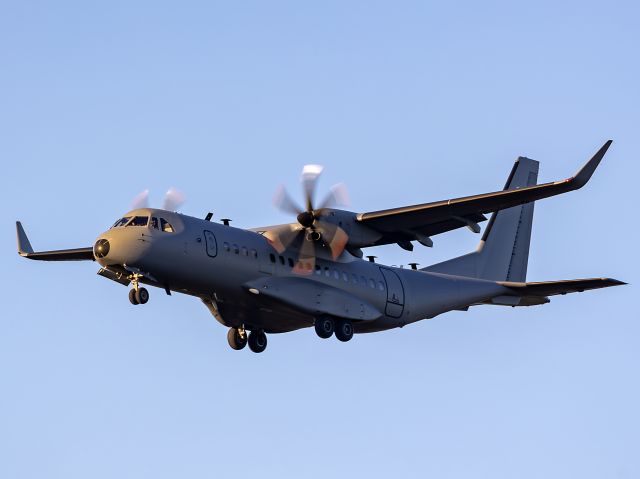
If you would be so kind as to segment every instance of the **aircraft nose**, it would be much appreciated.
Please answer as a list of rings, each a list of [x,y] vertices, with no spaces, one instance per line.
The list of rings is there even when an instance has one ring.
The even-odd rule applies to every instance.
[[[108,240],[103,238],[104,239],[98,239],[94,245],[94,254],[96,258],[105,258],[108,254],[110,250],[110,244]]]

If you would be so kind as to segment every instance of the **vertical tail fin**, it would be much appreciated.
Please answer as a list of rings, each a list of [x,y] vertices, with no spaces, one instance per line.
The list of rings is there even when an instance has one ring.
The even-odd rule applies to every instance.
[[[475,252],[424,268],[423,271],[436,272],[499,281],[525,282],[526,277],[534,207],[532,202],[502,210],[493,213]],[[508,190],[535,185],[537,181],[539,162],[525,157],[519,157],[516,161],[509,176],[504,189]]]

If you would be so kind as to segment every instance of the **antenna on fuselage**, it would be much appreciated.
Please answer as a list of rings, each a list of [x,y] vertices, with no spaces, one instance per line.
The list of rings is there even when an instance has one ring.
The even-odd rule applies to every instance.
[[[375,260],[377,257],[378,256],[371,255],[367,256],[367,257],[369,261],[370,262],[375,263]]]
[[[231,221],[233,220],[226,218],[224,218],[222,219],[221,220],[225,226],[229,226]]]
[[[213,213],[212,212],[208,212],[204,219],[206,220],[204,221],[210,221],[212,219],[213,215]]]

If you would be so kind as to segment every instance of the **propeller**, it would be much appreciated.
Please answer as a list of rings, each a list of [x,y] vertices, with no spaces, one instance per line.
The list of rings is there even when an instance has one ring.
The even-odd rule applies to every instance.
[[[296,215],[297,224],[283,225],[265,232],[264,235],[270,243],[280,254],[295,242],[299,243],[299,257],[293,271],[300,274],[311,274],[315,267],[316,253],[316,247],[325,247],[329,249],[334,260],[342,254],[348,242],[348,235],[342,228],[324,219],[328,209],[348,205],[348,196],[345,184],[338,184],[333,186],[320,204],[319,208],[314,208],[314,199],[318,180],[324,168],[320,165],[305,165],[302,171],[301,180],[304,197],[304,209],[295,202],[283,186],[279,187],[274,197],[274,205],[283,212]]]
[[[162,209],[170,211],[177,211],[180,206],[186,201],[186,196],[179,190],[174,187],[170,187],[165,194]],[[132,202],[131,209],[149,208],[149,190],[146,189],[135,196]]]

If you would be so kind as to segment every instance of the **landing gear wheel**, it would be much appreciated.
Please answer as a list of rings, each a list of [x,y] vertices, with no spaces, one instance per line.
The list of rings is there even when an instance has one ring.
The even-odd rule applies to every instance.
[[[266,349],[267,345],[267,337],[263,330],[257,330],[256,331],[252,331],[249,335],[248,341],[249,347],[254,353],[261,353]]]
[[[136,293],[135,289],[131,289],[129,292],[129,301],[134,305],[138,305],[139,303],[138,299],[136,297]]]
[[[317,334],[320,338],[326,339],[332,336],[334,332],[335,326],[334,322],[332,318],[328,316],[322,316],[315,319],[315,330]]]
[[[227,335],[228,342],[230,347],[235,350],[241,350],[246,346],[247,342],[247,336],[246,331],[242,336],[238,328],[230,328]]]
[[[346,342],[352,339],[354,331],[351,321],[338,321],[336,325],[335,335],[337,339],[343,342]]]
[[[149,299],[149,295],[148,291],[144,288],[138,288],[138,289],[135,293],[135,298],[139,304],[143,304],[147,303]]]

